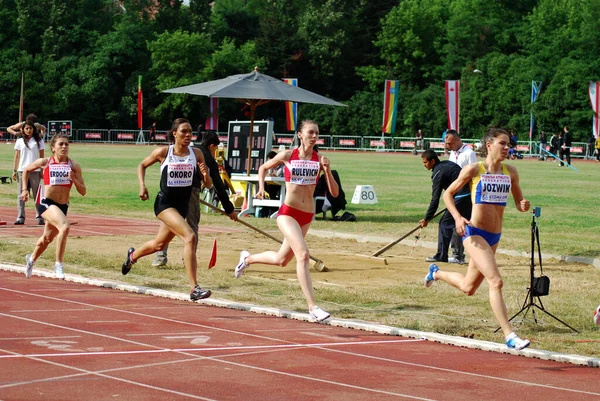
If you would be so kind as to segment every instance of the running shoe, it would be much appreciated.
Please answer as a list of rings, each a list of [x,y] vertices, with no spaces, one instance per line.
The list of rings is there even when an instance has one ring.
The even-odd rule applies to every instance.
[[[25,274],[27,278],[30,278],[32,274],[33,264],[34,266],[34,261],[31,260],[31,254],[27,254],[26,257],[26,269]]]
[[[530,345],[530,341],[526,339],[524,340],[519,337],[514,333],[511,333],[506,339],[506,344],[508,348],[517,350],[521,350],[528,347]]]
[[[425,276],[424,281],[424,283],[426,287],[430,287],[435,280],[434,275],[434,273],[438,271],[440,269],[439,268],[435,263],[431,263],[429,267],[429,273]]]
[[[240,257],[239,262],[235,268],[234,275],[235,278],[239,278],[243,275],[245,270],[248,266],[245,261],[245,259],[251,254],[247,251],[244,250],[240,252]]]
[[[457,264],[462,265],[466,263],[465,259],[460,257],[453,256],[448,258],[448,263],[453,264]]]
[[[45,225],[45,221],[44,219],[40,217],[41,218],[37,218],[37,221],[38,225]]]
[[[309,312],[310,316],[317,322],[320,322],[330,317],[330,313],[327,312],[323,310],[318,306],[315,305]]]
[[[14,223],[14,225],[24,225],[25,221],[24,219],[21,218],[17,219]]]
[[[165,257],[157,257],[153,260],[152,265],[154,267],[162,267],[167,265],[168,259]]]
[[[55,275],[56,278],[59,279],[64,279],[65,277],[63,265],[62,263],[57,262],[54,267]]]
[[[127,257],[125,262],[122,265],[122,273],[123,275],[127,275],[131,269],[132,265],[136,262],[133,262],[131,258],[133,253],[136,250],[133,248],[129,248],[127,253]]]
[[[202,289],[200,286],[196,285],[194,289],[190,294],[190,298],[193,302],[194,301],[207,298],[211,296],[211,291],[207,289]]]

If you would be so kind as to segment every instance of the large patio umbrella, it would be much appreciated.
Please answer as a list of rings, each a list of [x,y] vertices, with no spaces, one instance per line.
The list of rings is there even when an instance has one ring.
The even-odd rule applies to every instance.
[[[250,129],[248,151],[247,175],[250,173],[253,128],[256,108],[272,100],[342,106],[346,105],[298,87],[293,86],[273,77],[259,73],[256,67],[252,73],[233,75],[222,79],[165,90],[164,93],[182,93],[219,98],[236,98],[246,103],[250,109]]]

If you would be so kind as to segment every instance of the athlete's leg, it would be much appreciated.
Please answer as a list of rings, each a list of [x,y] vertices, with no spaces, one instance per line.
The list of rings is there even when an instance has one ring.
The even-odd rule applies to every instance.
[[[63,261],[68,236],[70,229],[70,225],[66,216],[60,208],[55,205],[51,205],[42,215],[45,221],[44,235],[40,239],[45,245],[39,254],[41,254],[56,235],[57,240],[56,247],[56,262],[62,263]],[[37,258],[35,250],[32,259],[36,260]],[[45,238],[47,231],[49,235],[47,238]],[[48,229],[50,225],[53,229]]]
[[[157,244],[161,246],[160,250],[173,238],[173,234],[179,237],[184,243],[184,264],[191,290],[194,290],[197,284],[197,280],[196,276],[197,270],[196,247],[197,241],[197,236],[189,225],[181,215],[175,208],[168,208],[162,212],[157,216],[172,233],[164,237],[156,238]],[[160,240],[164,241],[159,244]]]
[[[309,312],[315,306],[315,302],[312,289],[312,281],[309,273],[310,257],[310,253],[305,238],[307,232],[310,226],[310,223],[300,227],[297,221],[291,216],[278,216],[277,223],[287,243],[292,250],[296,260],[296,266],[297,276],[301,286],[302,291],[307,301]]]

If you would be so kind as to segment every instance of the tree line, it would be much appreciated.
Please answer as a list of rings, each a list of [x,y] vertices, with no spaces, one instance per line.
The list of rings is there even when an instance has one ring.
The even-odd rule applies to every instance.
[[[0,125],[11,125],[18,119],[21,75],[25,75],[25,113],[36,113],[41,121],[70,119],[77,128],[137,128],[137,98],[138,76],[142,76],[145,127],[156,121],[160,129],[167,129],[174,118],[185,115],[195,127],[210,114],[207,97],[161,93],[167,89],[252,71],[255,66],[268,76],[298,78],[299,86],[347,104],[348,108],[300,104],[298,117],[317,120],[323,133],[338,135],[381,135],[384,79],[398,79],[400,83],[396,136],[411,136],[420,128],[426,137],[438,137],[447,126],[444,80],[461,80],[461,133],[468,138],[479,138],[489,125],[509,127],[521,140],[528,137],[531,112],[535,117],[536,131],[557,132],[566,124],[580,141],[591,135],[593,113],[588,94],[588,82],[600,80],[600,0],[393,0],[186,0],[0,0]],[[231,98],[220,100],[220,129],[230,120],[247,118],[243,103]],[[281,102],[272,102],[257,109],[257,118],[274,117],[276,132],[285,132],[285,112]],[[543,82],[538,100],[531,104],[531,81]]]

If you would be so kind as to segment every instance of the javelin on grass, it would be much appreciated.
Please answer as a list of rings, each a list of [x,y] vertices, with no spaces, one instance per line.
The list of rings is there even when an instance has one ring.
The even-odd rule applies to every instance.
[[[400,238],[392,242],[374,253],[370,256],[378,256],[382,254],[384,252],[400,242],[404,239],[406,238],[416,231],[421,228],[420,223],[419,225],[409,232]],[[446,211],[446,207],[435,214],[432,218],[432,220],[436,217],[442,213]]]
[[[255,231],[281,244],[283,243],[283,241],[252,225],[240,219],[236,221]],[[316,262],[314,266],[316,270],[321,272],[325,272],[329,269],[325,266],[323,261],[310,255],[309,254],[310,259]],[[224,215],[228,215],[225,211],[215,206],[210,203],[200,199],[200,203],[210,208],[215,211],[220,213]]]
[[[556,159],[562,163],[566,164],[569,167],[577,172],[579,172],[579,170],[575,168],[575,167],[559,158],[553,154],[542,147],[538,146],[542,150],[547,154],[551,156]]]

